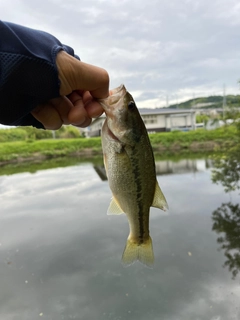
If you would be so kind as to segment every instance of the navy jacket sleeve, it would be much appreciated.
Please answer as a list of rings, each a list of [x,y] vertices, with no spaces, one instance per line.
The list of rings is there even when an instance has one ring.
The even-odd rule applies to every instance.
[[[39,128],[43,128],[42,124],[35,119],[31,114],[31,110],[39,104],[59,96],[59,89],[60,85],[58,77],[56,62],[56,55],[61,49],[74,56],[73,49],[63,44],[53,36],[45,32],[28,28],[8,22],[4,22],[0,20],[0,123],[8,125],[31,125]]]

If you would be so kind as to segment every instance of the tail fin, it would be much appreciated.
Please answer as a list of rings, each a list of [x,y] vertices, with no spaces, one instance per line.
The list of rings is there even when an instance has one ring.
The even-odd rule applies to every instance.
[[[151,268],[153,265],[154,261],[154,257],[151,237],[149,235],[149,237],[144,243],[140,244],[138,244],[134,242],[130,239],[127,240],[126,246],[122,256],[122,264],[125,266],[129,266],[135,262],[135,261],[139,261],[146,266]]]

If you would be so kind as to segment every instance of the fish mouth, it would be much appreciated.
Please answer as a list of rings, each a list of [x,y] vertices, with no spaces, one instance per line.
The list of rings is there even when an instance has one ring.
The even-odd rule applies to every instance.
[[[107,116],[111,116],[114,110],[118,108],[118,104],[121,103],[122,100],[126,92],[127,92],[125,87],[123,84],[118,87],[112,90],[111,91],[110,95],[106,98],[102,99],[98,99],[99,104],[100,103],[104,110]]]
[[[118,115],[122,113],[122,106],[124,106],[124,102],[123,100],[126,93],[127,92],[125,87],[123,84],[118,87],[112,90],[111,91],[110,95],[106,98],[102,99],[98,99],[98,101],[101,105],[103,108],[107,118],[104,125],[107,134],[112,140],[117,141],[122,144],[121,140],[121,130],[117,130],[117,135],[120,137],[118,137],[113,133],[115,130],[112,131],[112,123],[109,128],[109,123],[115,122],[115,118],[117,118],[120,116]]]
[[[125,84],[119,84],[121,85],[116,88],[110,90],[110,96],[114,96],[118,94],[120,94],[118,93],[125,90],[126,92],[126,89],[124,85]]]
[[[111,92],[110,96],[118,94],[119,92],[125,90],[126,92],[126,89],[124,85],[122,83],[120,86],[116,88],[111,90]]]

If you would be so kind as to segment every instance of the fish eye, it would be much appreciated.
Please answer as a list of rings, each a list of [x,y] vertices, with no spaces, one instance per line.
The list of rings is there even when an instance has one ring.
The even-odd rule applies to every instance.
[[[128,104],[128,109],[131,110],[134,108],[135,108],[135,102],[134,101],[130,101]]]

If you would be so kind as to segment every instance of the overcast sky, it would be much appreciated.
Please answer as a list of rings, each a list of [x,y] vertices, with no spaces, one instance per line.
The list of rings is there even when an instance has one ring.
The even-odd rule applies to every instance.
[[[100,66],[108,70],[111,80],[111,88],[124,83],[135,99],[139,107],[157,107],[166,105],[167,95],[169,104],[179,102],[193,97],[223,94],[223,85],[226,84],[226,94],[239,94],[240,64],[240,4],[239,0],[150,0],[14,0],[0,2],[0,11],[2,20],[18,23],[26,26],[43,30],[53,34],[63,43],[72,46],[83,61]]]

